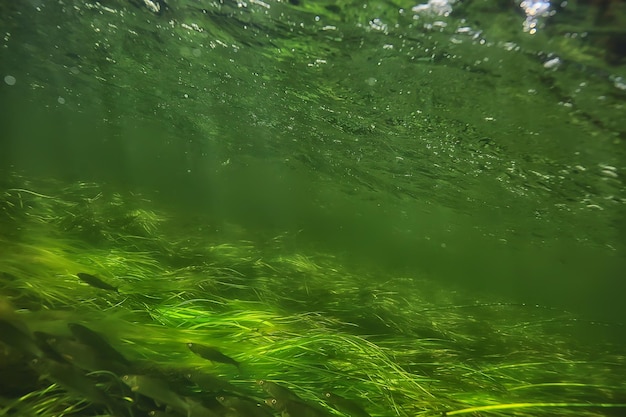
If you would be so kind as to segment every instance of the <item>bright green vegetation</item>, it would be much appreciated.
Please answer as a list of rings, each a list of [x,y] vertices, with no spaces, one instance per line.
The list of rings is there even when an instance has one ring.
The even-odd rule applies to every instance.
[[[42,331],[60,338],[71,336],[66,323],[82,323],[100,334],[142,372],[160,377],[175,393],[204,401],[215,397],[188,382],[176,382],[193,369],[220,376],[250,398],[267,398],[254,382],[262,378],[289,387],[302,398],[321,407],[324,392],[330,391],[355,401],[372,416],[436,416],[445,411],[450,415],[543,415],[602,416],[624,408],[626,363],[621,346],[611,345],[604,332],[622,332],[624,327],[587,322],[567,313],[546,308],[503,303],[486,295],[467,294],[419,277],[388,276],[376,271],[357,271],[343,266],[339,259],[324,253],[302,253],[286,247],[287,236],[255,241],[245,240],[245,231],[236,229],[219,234],[211,232],[210,219],[179,220],[137,195],[105,191],[94,184],[32,183],[13,175],[0,200],[2,212],[0,319],[32,332]],[[2,376],[14,384],[2,401],[2,415],[70,416],[109,412],[96,395],[107,395],[109,403],[134,416],[144,415],[130,393],[122,394],[120,376],[106,370],[80,371],[100,389],[97,393],[69,388],[55,379],[40,380],[21,351],[0,338]],[[241,363],[240,368],[195,356],[185,345],[190,342],[211,345]],[[75,275],[85,271],[118,288],[119,293],[88,285]]]
[[[535,35],[521,30],[525,17],[517,0],[450,0],[451,14],[423,10],[427,0],[100,0],[0,0],[0,416],[232,417],[425,416],[622,416],[626,408],[624,303],[626,259],[626,146],[626,66],[624,1],[574,0],[552,4],[553,17],[539,17]]]

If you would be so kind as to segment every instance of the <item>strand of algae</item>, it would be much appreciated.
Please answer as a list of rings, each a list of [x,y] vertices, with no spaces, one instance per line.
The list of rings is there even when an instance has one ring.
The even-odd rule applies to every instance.
[[[445,412],[444,416],[449,416],[481,412],[490,412],[513,409],[534,408],[572,408],[576,407],[593,408],[626,408],[626,403],[556,403],[544,402],[542,403],[513,403],[471,407],[463,409]]]

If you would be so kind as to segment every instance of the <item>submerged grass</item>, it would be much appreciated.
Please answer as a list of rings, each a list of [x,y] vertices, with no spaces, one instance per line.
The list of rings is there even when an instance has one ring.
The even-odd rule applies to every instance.
[[[31,330],[68,336],[67,322],[83,323],[103,335],[130,360],[169,376],[197,368],[223,377],[235,385],[254,392],[254,379],[278,380],[308,400],[318,402],[327,389],[358,402],[373,416],[498,415],[564,415],[597,416],[607,410],[626,408],[620,398],[626,398],[626,360],[619,347],[598,340],[586,345],[572,337],[572,327],[588,325],[566,313],[543,308],[473,299],[427,280],[408,277],[380,278],[374,272],[350,271],[331,255],[287,252],[278,237],[260,245],[248,239],[239,228],[230,241],[193,233],[192,229],[176,225],[175,219],[152,210],[150,203],[135,195],[107,194],[94,184],[38,184],[14,176],[0,198],[3,215],[0,227],[7,231],[0,240],[0,294],[14,312],[1,314],[3,319],[19,320]],[[3,404],[1,415],[78,415],[90,405],[54,385],[36,388]],[[196,356],[185,345],[190,342],[213,346],[242,364],[240,369],[224,363],[215,363]],[[77,272],[87,272],[120,289],[118,293],[95,288],[77,279]]]

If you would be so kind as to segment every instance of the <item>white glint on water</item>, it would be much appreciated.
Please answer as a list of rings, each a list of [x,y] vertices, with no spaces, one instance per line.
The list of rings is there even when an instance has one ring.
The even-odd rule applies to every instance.
[[[557,57],[548,60],[543,64],[544,68],[549,69],[558,69],[558,68],[561,64],[561,60]]]
[[[526,14],[526,18],[523,24],[524,31],[531,34],[535,34],[540,25],[540,19],[548,17],[552,15],[552,11],[550,9],[551,5],[549,0],[525,0],[520,3],[520,8],[522,8]]]
[[[452,11],[452,6],[455,2],[455,0],[430,0],[425,4],[420,4],[413,7],[412,11],[416,13],[423,13],[442,16],[448,16]]]

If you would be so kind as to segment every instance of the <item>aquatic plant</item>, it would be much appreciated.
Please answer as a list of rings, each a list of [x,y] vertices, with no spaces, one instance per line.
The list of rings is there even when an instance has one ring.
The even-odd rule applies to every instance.
[[[607,410],[624,408],[626,363],[619,347],[601,338],[588,343],[576,337],[590,327],[602,331],[602,326],[554,309],[501,302],[455,291],[424,278],[377,276],[377,271],[355,271],[342,264],[340,258],[321,253],[304,253],[287,250],[279,237],[260,243],[245,238],[239,230],[230,242],[192,233],[194,229],[175,226],[175,216],[159,214],[152,204],[136,195],[94,196],[95,185],[27,184],[17,176],[0,200],[0,205],[9,215],[2,218],[2,229],[13,231],[0,240],[3,256],[0,263],[1,318],[23,329],[26,335],[42,331],[54,338],[72,338],[67,323],[78,323],[98,333],[132,364],[134,373],[150,375],[170,387],[172,402],[191,411],[195,400],[208,402],[211,395],[184,376],[197,371],[223,379],[241,395],[253,399],[264,398],[254,381],[260,379],[277,382],[327,413],[338,413],[322,400],[327,390],[356,402],[372,416],[499,415],[604,415]],[[3,401],[1,414],[53,416],[107,412],[107,408],[63,387],[63,379],[40,382],[36,379],[21,389],[28,391]],[[117,375],[107,371],[92,373],[76,371],[112,398],[117,411],[135,413],[141,403]],[[20,370],[38,374],[10,343],[3,340],[3,376]],[[209,346],[240,364],[239,368],[219,360],[209,360],[188,350],[189,343]],[[79,278],[77,273],[87,273],[118,288],[118,292]],[[58,353],[70,364],[60,369],[74,369],[76,360],[61,349]]]

